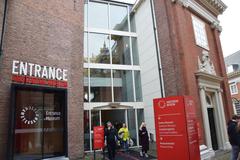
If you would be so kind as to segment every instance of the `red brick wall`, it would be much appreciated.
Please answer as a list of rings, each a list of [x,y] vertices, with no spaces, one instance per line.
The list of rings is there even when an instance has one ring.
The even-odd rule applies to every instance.
[[[4,160],[7,150],[8,135],[10,100],[11,73],[12,59],[35,63],[42,65],[51,66],[67,69],[68,71],[68,152],[71,159],[81,158],[83,155],[83,93],[83,55],[83,1],[79,0],[60,0],[56,1],[50,0],[43,0],[39,1],[31,0],[22,0],[20,1],[9,1],[9,7],[8,11],[6,32],[4,42],[4,52],[0,59],[0,141],[0,159]]]
[[[201,109],[200,102],[199,94],[199,90],[197,82],[195,75],[198,69],[198,58],[201,54],[203,49],[197,46],[195,42],[194,34],[191,15],[192,14],[200,18],[197,14],[191,12],[186,8],[177,3],[172,3],[171,1],[159,0],[155,0],[155,8],[157,23],[159,40],[161,55],[166,96],[177,95],[190,95],[194,97],[196,103],[198,115],[200,122],[202,121]],[[232,113],[231,105],[231,100],[227,83],[227,79],[219,37],[219,33],[216,29],[212,29],[210,24],[205,21],[208,40],[209,44],[210,52],[209,54],[211,59],[214,64],[215,69],[218,76],[224,77],[224,81],[221,85],[223,92],[223,101],[225,109],[226,118],[228,119]],[[201,143],[205,142],[204,141],[204,137],[202,137]],[[204,135],[203,130],[201,135]],[[202,123],[201,125],[202,129],[203,127]]]
[[[6,0],[1,0],[0,3],[0,41],[1,39],[2,30],[2,26],[3,22],[2,24],[3,21],[4,9],[4,1]]]

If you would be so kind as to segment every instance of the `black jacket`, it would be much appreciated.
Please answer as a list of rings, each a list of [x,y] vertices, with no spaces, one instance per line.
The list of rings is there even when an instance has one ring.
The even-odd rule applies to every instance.
[[[228,131],[229,141],[231,145],[235,145],[240,146],[240,133],[238,133],[237,128],[237,123],[236,121],[230,120],[228,123]]]
[[[107,146],[108,145],[114,146],[116,144],[117,136],[117,130],[115,128],[111,127],[112,128],[108,129],[106,127],[105,132],[105,137],[107,142]]]

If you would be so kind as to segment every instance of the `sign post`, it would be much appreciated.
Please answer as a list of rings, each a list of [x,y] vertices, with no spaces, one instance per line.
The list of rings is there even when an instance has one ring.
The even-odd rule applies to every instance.
[[[185,160],[200,160],[199,142],[198,135],[197,121],[194,102],[192,98],[187,96],[177,96],[173,97],[154,99],[154,113],[155,119],[156,137],[158,157],[158,160],[182,159]]]
[[[100,149],[104,149],[104,126],[95,126],[93,129],[93,134],[94,134],[93,136],[94,140],[93,144],[94,152],[94,159],[96,158],[95,155],[95,150]]]

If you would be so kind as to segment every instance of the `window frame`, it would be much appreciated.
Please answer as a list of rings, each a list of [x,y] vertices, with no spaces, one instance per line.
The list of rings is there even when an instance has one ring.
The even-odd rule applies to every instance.
[[[207,50],[209,50],[209,44],[206,28],[206,24],[199,18],[194,15],[190,16],[192,17],[192,24],[194,35],[194,37],[196,45]],[[195,24],[196,23],[200,26],[201,26],[203,34],[204,35],[198,35],[201,34],[196,31],[199,30],[199,26],[197,29]],[[204,37],[204,43],[203,40],[198,37],[201,37],[199,36]],[[207,44],[204,44],[205,43]]]
[[[231,95],[235,95],[238,94],[238,87],[236,82],[232,83],[229,85]],[[232,87],[233,87],[237,90],[235,91],[233,91]]]

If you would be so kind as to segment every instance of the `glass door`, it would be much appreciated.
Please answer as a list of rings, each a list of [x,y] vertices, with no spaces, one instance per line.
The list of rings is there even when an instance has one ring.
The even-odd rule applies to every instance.
[[[64,111],[64,95],[60,93],[48,92],[49,93],[44,93],[44,102],[43,123],[43,158],[62,156],[63,156],[64,150],[64,122],[64,116],[65,118]]]
[[[65,92],[58,91],[40,90],[17,89],[15,93],[15,125],[14,132],[15,130],[14,139],[14,160],[35,160],[66,155],[65,134],[66,129],[65,120]]]
[[[15,133],[14,154],[14,159],[19,160],[24,160],[22,159],[30,160],[41,159],[42,157],[42,129],[43,123],[42,119],[43,103],[43,92],[31,91],[21,90],[17,90],[16,93],[16,100]]]

